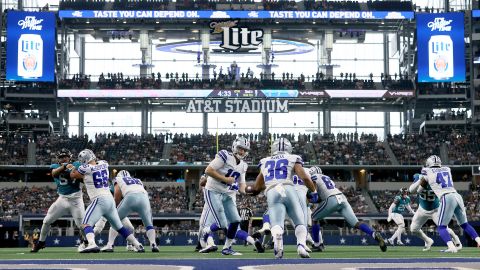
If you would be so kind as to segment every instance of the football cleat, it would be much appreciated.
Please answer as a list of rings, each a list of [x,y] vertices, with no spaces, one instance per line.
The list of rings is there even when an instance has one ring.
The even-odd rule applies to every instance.
[[[156,244],[152,244],[151,249],[151,251],[155,253],[159,252],[159,249],[157,245]]]
[[[387,246],[384,239],[383,238],[379,232],[375,232],[374,235],[375,240],[377,241],[382,252],[386,252],[387,248]]]
[[[445,250],[441,250],[441,252],[448,253],[457,253],[457,249],[455,248],[449,248]]]
[[[99,250],[102,252],[114,252],[114,250],[113,246],[106,245]]]
[[[393,240],[389,238],[388,240],[387,238],[387,242],[392,246],[394,246],[394,241]]]
[[[36,253],[41,249],[45,248],[46,246],[44,241],[38,241],[37,244],[36,242],[30,252],[35,253]]]
[[[323,252],[325,249],[325,247],[323,243],[319,244],[318,246],[314,244],[312,247],[312,251],[315,252]]]
[[[265,251],[265,250],[262,244],[259,240],[256,240],[255,243],[255,248],[258,253],[264,253]]]
[[[274,249],[274,254],[276,259],[282,259],[283,257],[283,249]]]
[[[199,240],[197,243],[196,249],[195,247],[195,252],[199,252],[202,248],[202,246]]]
[[[81,252],[83,250],[88,246],[88,242],[84,243],[86,242],[82,242],[77,248],[77,252]]]
[[[137,253],[145,253],[145,249],[144,249],[143,245],[140,244],[137,249],[136,247],[135,250]]]
[[[239,256],[243,254],[235,251],[230,247],[228,248],[226,248],[222,250],[222,255],[228,255]]]
[[[89,244],[85,249],[80,252],[81,253],[96,253],[100,252],[100,248],[94,243],[93,244]]]
[[[298,256],[299,254],[301,258],[310,258],[310,256],[308,252],[307,252],[305,248],[302,244],[298,244],[297,246],[297,250]]]
[[[127,243],[126,250],[129,251],[136,251],[136,248],[131,243]]]
[[[218,247],[215,245],[210,245],[212,246],[208,246],[203,249],[200,250],[199,253],[207,253],[214,252],[218,250]]]
[[[425,248],[424,246],[423,251],[429,251],[434,242],[433,239],[430,238],[429,237],[425,243]]]
[[[405,244],[403,242],[399,241],[397,241],[397,245],[400,246],[404,246]]]

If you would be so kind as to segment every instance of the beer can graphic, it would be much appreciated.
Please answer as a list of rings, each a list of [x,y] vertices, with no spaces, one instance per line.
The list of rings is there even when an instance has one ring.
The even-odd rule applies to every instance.
[[[18,41],[18,60],[17,71],[19,77],[28,78],[39,78],[43,76],[43,41],[40,35],[34,34],[22,34]]]
[[[429,77],[435,80],[448,80],[454,77],[453,41],[449,35],[436,35],[431,37],[428,43]]]

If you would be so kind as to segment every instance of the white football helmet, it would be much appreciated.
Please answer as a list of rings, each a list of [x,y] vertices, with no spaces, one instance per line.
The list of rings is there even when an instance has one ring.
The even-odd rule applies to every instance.
[[[288,154],[292,153],[293,148],[292,145],[288,139],[282,137],[277,139],[272,143],[271,148],[271,154],[274,155],[288,153]]]
[[[235,139],[232,144],[232,152],[237,158],[241,160],[248,156],[248,151],[250,151],[250,144],[249,140],[243,137],[239,137]],[[239,148],[241,148],[245,150],[244,154],[242,155],[239,154],[238,149]]]
[[[436,155],[431,155],[426,161],[425,167],[441,167],[441,158]]]
[[[309,171],[310,175],[323,174],[321,168],[318,166],[314,166],[310,168],[309,167]]]
[[[117,177],[123,177],[121,178],[125,177],[129,177],[131,176],[129,172],[126,170],[122,170],[117,173]]]
[[[96,160],[96,157],[92,150],[88,149],[83,149],[78,155],[78,161],[82,163],[83,164],[88,164],[90,161],[95,160]]]

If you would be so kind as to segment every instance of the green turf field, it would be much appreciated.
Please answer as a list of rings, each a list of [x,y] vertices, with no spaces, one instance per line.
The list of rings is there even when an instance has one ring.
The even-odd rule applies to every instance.
[[[161,259],[181,259],[224,258],[248,259],[257,258],[273,258],[273,250],[268,250],[262,254],[255,253],[251,246],[247,247],[241,246],[235,246],[235,250],[243,253],[243,256],[224,256],[218,251],[214,253],[206,254],[200,254],[193,251],[194,246],[176,246],[160,247],[160,253],[153,253],[148,250],[144,254],[126,251],[124,246],[120,246],[114,253],[80,254],[73,248],[62,248],[48,247],[36,253],[30,253],[28,248],[0,248],[0,260],[5,259],[110,259],[138,259],[145,258],[152,259],[156,258]],[[424,258],[447,257],[473,257],[478,258],[480,255],[480,249],[476,248],[466,248],[455,254],[443,253],[439,251],[444,247],[433,247],[431,251],[423,252],[421,246],[409,247],[388,247],[388,251],[384,253],[380,252],[379,248],[375,246],[328,246],[325,252],[321,253],[311,253],[311,258]],[[298,258],[295,247],[287,245],[284,258]]]

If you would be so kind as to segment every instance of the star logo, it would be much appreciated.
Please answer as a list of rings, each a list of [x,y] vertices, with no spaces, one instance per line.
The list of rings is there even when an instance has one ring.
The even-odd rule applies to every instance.
[[[408,238],[405,239],[406,244],[410,244],[411,240]]]
[[[168,237],[165,241],[166,244],[171,244],[171,239],[169,238]]]
[[[77,239],[76,242],[77,245],[80,245],[81,244],[81,240],[79,239]]]
[[[104,242],[104,240],[100,238],[98,241],[99,244],[103,244]]]
[[[367,244],[367,239],[366,238],[362,238],[361,240],[362,244],[365,244],[363,245]]]
[[[343,238],[340,239],[340,244],[345,244],[346,242],[347,241]]]
[[[192,244],[193,242],[193,240],[191,238],[187,240],[188,244]]]
[[[60,240],[56,238],[55,240],[54,238],[54,245],[59,245],[60,241]]]

